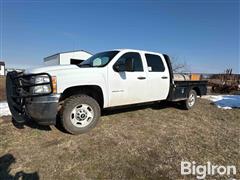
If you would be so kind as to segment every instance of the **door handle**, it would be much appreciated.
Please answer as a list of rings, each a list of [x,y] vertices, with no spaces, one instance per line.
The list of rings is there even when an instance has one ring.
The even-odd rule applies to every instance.
[[[163,76],[160,78],[164,79],[168,79],[168,77],[167,76]]]
[[[147,78],[145,77],[138,77],[139,80],[143,80]]]

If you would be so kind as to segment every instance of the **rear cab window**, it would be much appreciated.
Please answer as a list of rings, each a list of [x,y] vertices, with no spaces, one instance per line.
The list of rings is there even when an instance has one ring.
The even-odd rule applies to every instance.
[[[151,54],[146,53],[145,56],[148,68],[148,71],[151,72],[164,72],[165,70],[165,66],[164,66],[162,58],[159,55]]]

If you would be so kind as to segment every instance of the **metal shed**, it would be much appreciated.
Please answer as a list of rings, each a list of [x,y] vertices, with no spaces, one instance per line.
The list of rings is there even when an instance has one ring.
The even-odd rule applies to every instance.
[[[48,66],[55,65],[75,64],[78,64],[92,56],[92,54],[86,51],[82,50],[77,50],[75,51],[61,52],[44,58],[44,64]]]

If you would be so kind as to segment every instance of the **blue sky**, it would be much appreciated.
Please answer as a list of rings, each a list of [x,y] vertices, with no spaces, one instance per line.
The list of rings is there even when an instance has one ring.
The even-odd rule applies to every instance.
[[[185,62],[192,72],[200,72],[211,73],[222,72],[227,68],[233,68],[235,73],[240,73],[239,36],[239,19],[240,1],[225,0],[205,1],[192,1],[188,0],[180,1],[92,1],[39,1],[31,0],[33,1],[21,0],[17,1],[7,0],[1,0],[1,47],[0,51],[1,59],[5,60],[8,67],[31,67],[41,65],[44,57],[59,52],[79,49],[83,49],[93,53],[105,50],[119,48],[128,48],[148,50],[166,53],[178,59],[179,62]]]

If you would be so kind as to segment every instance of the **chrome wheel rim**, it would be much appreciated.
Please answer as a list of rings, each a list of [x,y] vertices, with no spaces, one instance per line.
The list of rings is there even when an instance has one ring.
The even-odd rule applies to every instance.
[[[82,128],[88,126],[92,121],[94,116],[94,112],[91,106],[90,106],[86,104],[80,104],[76,106],[75,106],[71,112],[70,115],[70,119],[73,125],[79,128]]]
[[[195,98],[194,94],[190,94],[188,102],[189,106],[193,106],[195,103]]]

